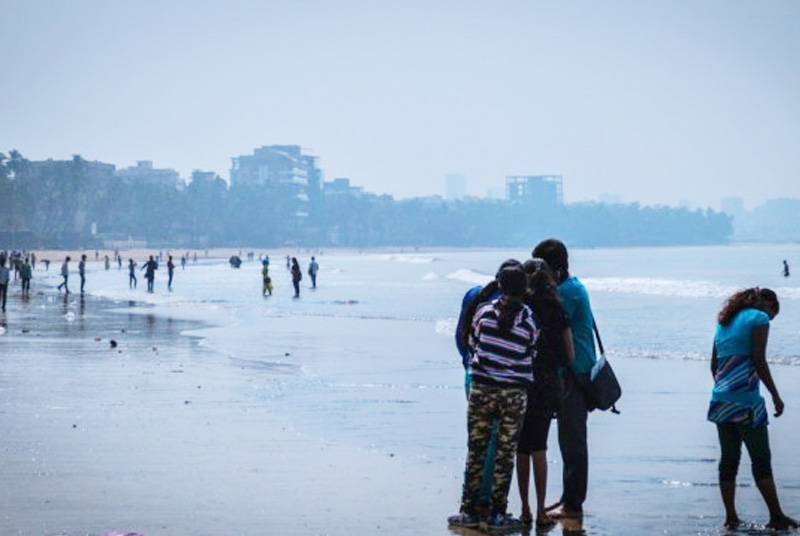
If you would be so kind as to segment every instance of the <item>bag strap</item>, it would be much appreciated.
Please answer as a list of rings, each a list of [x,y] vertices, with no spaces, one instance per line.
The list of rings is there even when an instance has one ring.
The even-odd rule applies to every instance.
[[[593,328],[594,332],[601,355],[605,355],[604,349],[598,329],[595,321],[593,317]]]

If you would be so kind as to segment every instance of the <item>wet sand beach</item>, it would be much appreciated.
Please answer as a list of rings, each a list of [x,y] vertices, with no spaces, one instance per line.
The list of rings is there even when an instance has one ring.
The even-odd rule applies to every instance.
[[[0,474],[5,485],[0,500],[0,535],[97,535],[110,530],[136,531],[149,535],[413,533],[419,529],[417,516],[431,506],[430,491],[419,493],[430,475],[398,458],[296,431],[287,416],[276,410],[268,398],[249,395],[287,372],[286,366],[237,361],[199,346],[196,338],[181,334],[199,324],[144,313],[124,311],[129,305],[73,294],[67,296],[49,291],[34,292],[29,302],[15,303],[1,320],[5,332],[0,338],[0,427],[3,439],[0,454]],[[429,511],[439,530],[443,528],[438,516]]]

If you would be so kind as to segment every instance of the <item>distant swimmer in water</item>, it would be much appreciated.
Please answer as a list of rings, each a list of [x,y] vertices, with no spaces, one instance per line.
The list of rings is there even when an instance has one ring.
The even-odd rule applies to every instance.
[[[786,260],[783,260],[783,276],[785,277],[789,277],[790,275],[790,269],[788,264]]]

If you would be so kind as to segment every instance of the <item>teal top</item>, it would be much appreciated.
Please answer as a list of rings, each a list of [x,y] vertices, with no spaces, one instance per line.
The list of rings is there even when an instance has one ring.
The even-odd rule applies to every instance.
[[[768,425],[768,418],[764,399],[759,392],[760,380],[753,361],[752,334],[756,327],[769,325],[770,319],[766,313],[758,309],[748,308],[740,311],[728,325],[723,326],[718,323],[714,341],[718,362],[714,380],[714,386],[708,413],[708,420],[717,423],[743,423],[758,427]]]
[[[563,307],[569,318],[569,324],[571,329],[575,353],[575,358],[571,365],[572,370],[577,374],[588,374],[597,361],[593,330],[593,316],[587,291],[581,282],[575,277],[570,277],[562,282],[558,288]]]
[[[727,326],[717,325],[714,342],[718,359],[736,355],[752,355],[752,332],[755,327],[770,325],[769,316],[761,310],[753,308],[748,308],[740,311]]]

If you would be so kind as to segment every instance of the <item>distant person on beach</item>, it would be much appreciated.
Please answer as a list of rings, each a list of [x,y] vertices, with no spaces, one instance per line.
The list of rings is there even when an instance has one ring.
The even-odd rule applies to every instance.
[[[49,271],[50,260],[48,259],[44,259],[43,262],[45,263],[46,271]]]
[[[104,260],[104,268],[105,270],[109,270],[110,268],[110,259],[108,255],[105,255]]]
[[[296,258],[292,257],[291,260],[291,272],[292,282],[294,287],[295,293],[294,297],[299,299],[300,293],[300,288],[299,284],[302,279],[302,272],[300,268],[299,264]]]
[[[186,256],[182,256],[181,259],[181,264],[182,270],[185,270],[186,262]]]
[[[783,260],[783,276],[785,277],[789,277],[790,275],[790,269],[788,264],[786,260]]]
[[[142,270],[145,271],[145,277],[147,281],[147,292],[152,293],[154,292],[154,284],[155,272],[158,268],[158,264],[154,259],[154,255],[150,255],[148,261],[143,265]]]
[[[61,275],[64,281],[57,287],[60,292],[62,287],[64,288],[66,293],[69,293],[68,285],[69,267],[69,263],[72,259],[68,256],[67,256],[61,267]]]
[[[173,262],[173,258],[170,254],[168,257],[167,269],[168,267],[168,291],[172,291],[171,285],[172,283],[174,273],[175,265]]]
[[[467,412],[468,450],[462,493],[460,513],[448,518],[448,525],[458,527],[477,527],[482,520],[478,505],[484,477],[484,466],[492,429],[497,422],[497,443],[494,476],[488,522],[489,530],[515,530],[523,527],[522,523],[507,513],[507,503],[520,431],[525,414],[527,399],[527,386],[531,381],[535,352],[534,347],[538,334],[532,311],[522,300],[527,288],[526,274],[518,265],[501,270],[498,278],[500,297],[481,305],[476,312],[472,324],[469,343],[472,349],[472,355],[469,362],[472,376]]]
[[[135,270],[137,263],[131,258],[129,258],[129,288],[137,288],[137,280]]]
[[[312,288],[316,289],[316,279],[319,268],[318,264],[315,260],[314,256],[312,256],[311,261],[309,265],[308,273],[312,281]]]
[[[6,310],[7,294],[10,277],[10,271],[6,264],[6,256],[0,253],[0,304],[3,312],[7,311]]]
[[[30,282],[32,278],[32,271],[33,271],[31,263],[29,262],[29,258],[26,257],[20,270],[20,274],[22,291],[22,297],[29,297],[30,287]]]
[[[32,270],[35,270],[36,261],[36,257],[35,253],[32,252],[30,256],[30,259]]]
[[[286,258],[286,269],[289,270],[291,269],[291,259],[289,255],[287,255]]]
[[[269,275],[269,262],[267,258],[262,261],[262,295],[266,296],[268,293],[271,297],[273,288],[270,276]]]
[[[22,262],[22,255],[20,251],[15,251],[11,253],[10,264],[10,268],[13,268],[14,272],[14,283],[18,280],[19,276],[19,272]]]
[[[574,359],[574,349],[568,315],[561,304],[554,275],[542,259],[534,258],[525,262],[522,267],[529,276],[525,302],[531,309],[540,332],[536,344],[536,358],[533,364],[533,383],[528,386],[527,408],[517,451],[517,479],[522,507],[521,519],[526,526],[532,526],[533,519],[528,496],[532,460],[537,511],[535,521],[536,529],[544,529],[555,524],[555,520],[547,514],[545,502],[547,486],[547,446],[549,431],[552,420],[557,414],[561,398],[561,385],[560,370],[571,364]]]
[[[87,256],[84,254],[79,262],[78,267],[79,274],[81,282],[80,287],[80,292],[82,293],[84,292],[85,280],[86,262]]]
[[[771,466],[771,457],[767,427],[768,419],[765,401],[758,388],[762,381],[771,396],[776,418],[781,416],[784,410],[784,403],[773,380],[766,357],[766,350],[770,321],[776,317],[780,308],[776,294],[771,290],[756,287],[737,292],[728,299],[719,314],[712,352],[711,365],[714,386],[708,412],[708,420],[716,423],[721,451],[719,466],[719,486],[726,513],[725,528],[736,529],[740,523],[735,506],[736,478],[740,461],[742,443],[746,445],[752,464],[752,471],[757,487],[769,510],[770,520],[766,527],[775,530],[798,529],[798,522],[784,514],[780,506]]]
[[[567,518],[583,522],[583,504],[586,498],[588,485],[588,452],[587,429],[588,414],[591,408],[579,384],[580,381],[587,381],[590,373],[597,360],[596,355],[593,328],[594,320],[588,293],[578,278],[570,276],[567,247],[560,240],[548,239],[539,243],[532,252],[532,258],[542,258],[554,274],[561,303],[568,316],[574,350],[574,360],[562,370],[564,377],[563,391],[557,414],[559,446],[563,465],[563,488],[560,500],[547,509],[550,516],[557,519]]]

